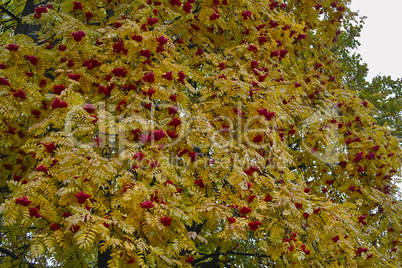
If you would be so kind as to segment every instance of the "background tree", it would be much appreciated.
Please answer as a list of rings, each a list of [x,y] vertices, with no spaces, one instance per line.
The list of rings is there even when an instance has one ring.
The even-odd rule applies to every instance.
[[[398,138],[402,138],[402,126],[401,122],[402,118],[401,111],[402,109],[400,97],[402,89],[401,79],[394,80],[388,76],[375,76],[370,83],[367,78],[368,74],[368,67],[357,50],[360,45],[357,39],[360,35],[366,17],[360,17],[359,20],[353,19],[343,25],[342,31],[337,38],[337,42],[334,42],[332,50],[337,57],[342,67],[344,74],[344,80],[350,89],[358,93],[361,98],[365,99],[374,105],[378,110],[374,117],[380,125],[387,124],[391,129],[391,133]]]
[[[366,99],[370,102],[379,110],[377,115],[375,117],[378,122],[383,125],[387,124],[387,126],[391,128],[391,133],[398,138],[402,138],[402,102],[401,98],[402,88],[402,82],[401,78],[394,80],[389,76],[377,76],[372,79],[372,82],[365,87],[360,91],[360,96]]]
[[[366,63],[364,63],[362,57],[357,51],[360,44],[357,38],[359,37],[364,24],[365,17],[358,17],[358,13],[354,13],[354,16],[348,21],[344,23],[339,31],[337,37],[333,41],[331,45],[331,51],[335,54],[341,65],[342,70],[344,74],[343,79],[348,88],[353,91],[358,91],[367,86],[367,82],[366,80],[368,73],[368,68]]]
[[[0,100],[2,216],[1,263],[4,267],[26,266],[41,267],[50,263],[63,267],[197,266],[201,267],[316,266],[369,266],[398,267],[402,257],[398,245],[401,238],[401,203],[395,198],[394,177],[400,165],[400,150],[397,139],[387,129],[374,123],[372,105],[356,96],[343,82],[342,67],[333,50],[339,31],[355,17],[347,8],[347,1],[256,1],[252,2],[206,1],[140,1],[56,1],[38,5],[22,23],[40,26],[35,40],[25,35],[2,35],[2,49],[0,53]]]

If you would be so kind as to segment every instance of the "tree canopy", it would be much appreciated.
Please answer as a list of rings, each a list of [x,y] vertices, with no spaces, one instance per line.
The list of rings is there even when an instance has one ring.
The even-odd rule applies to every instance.
[[[360,96],[365,98],[375,105],[375,107],[380,111],[373,117],[382,125],[387,125],[391,130],[392,134],[400,139],[402,138],[402,100],[401,96],[402,92],[402,79],[400,78],[394,80],[389,76],[377,76],[372,79],[372,82],[365,86],[360,89]]]
[[[354,267],[361,266],[400,267],[401,207],[395,183],[401,164],[401,150],[388,128],[376,123],[374,105],[356,95],[344,82],[344,73],[336,50],[343,32],[356,15],[348,9],[348,1],[309,0],[269,1],[190,0],[138,1],[119,0],[83,1],[62,0],[36,4],[32,13],[17,22],[26,31],[15,35],[4,31],[0,41],[0,97],[1,217],[0,262],[3,267],[25,266],[30,267],[205,267],[316,267]],[[26,25],[35,25],[38,31],[29,36]],[[15,1],[23,11],[30,1]]]
[[[338,41],[332,50],[341,64],[344,75],[343,79],[348,88],[354,91],[363,99],[367,100],[373,104],[377,109],[376,113],[373,115],[376,120],[381,125],[387,124],[390,129],[392,134],[400,139],[402,138],[402,103],[400,99],[402,88],[401,78],[394,80],[389,76],[375,76],[370,83],[367,78],[369,68],[357,51],[360,44],[357,39],[360,35],[366,17],[357,17],[342,26],[344,30],[339,36]]]

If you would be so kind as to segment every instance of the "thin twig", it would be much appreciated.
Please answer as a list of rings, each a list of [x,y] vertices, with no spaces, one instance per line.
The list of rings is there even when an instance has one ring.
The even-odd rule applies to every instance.
[[[0,4],[0,9],[8,15],[15,20],[19,22],[20,20],[20,18],[19,18],[10,11],[1,5]]]

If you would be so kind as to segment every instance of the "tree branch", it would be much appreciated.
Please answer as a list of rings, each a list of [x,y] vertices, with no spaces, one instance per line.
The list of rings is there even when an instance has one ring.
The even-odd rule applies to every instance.
[[[304,164],[301,164],[301,165],[289,167],[289,170],[293,170],[299,168],[304,168],[308,167]]]
[[[9,256],[13,259],[15,260],[19,260],[19,259],[27,264],[29,268],[36,268],[36,266],[29,262],[19,258],[19,257],[12,252],[4,248],[1,248],[0,246],[0,252],[5,254]]]
[[[20,18],[19,18],[14,14],[10,11],[4,7],[2,6],[4,5],[0,5],[0,9],[12,18],[18,22],[20,21]]]
[[[38,40],[38,45],[41,45],[45,43],[54,37],[56,34],[53,34],[53,35],[46,39],[39,41]]]
[[[256,256],[261,257],[265,257],[270,258],[271,256],[272,255],[259,254],[249,253],[239,252],[229,251],[224,254],[230,255],[234,255],[247,256],[251,256],[255,257]]]
[[[8,193],[9,191],[9,190],[8,186],[4,186],[6,187],[0,187],[0,193]]]
[[[205,256],[203,256],[193,261],[192,264],[195,265],[201,262],[202,261],[212,257],[214,259],[219,259],[216,257],[219,257],[221,255],[231,255],[248,256],[261,258],[268,258],[272,257],[270,255],[260,254],[251,253],[239,252],[230,251],[226,252],[218,252],[220,251],[210,254],[206,254],[200,253]]]

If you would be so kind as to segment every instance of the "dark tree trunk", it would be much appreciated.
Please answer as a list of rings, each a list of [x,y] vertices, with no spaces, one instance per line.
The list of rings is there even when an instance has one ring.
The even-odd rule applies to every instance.
[[[107,263],[111,258],[111,251],[109,247],[107,250],[102,253],[98,250],[98,268],[106,268],[108,267]]]
[[[37,37],[38,37],[36,33],[40,29],[41,25],[28,25],[23,23],[22,21],[22,17],[29,15],[34,13],[35,6],[34,4],[34,0],[27,0],[19,21],[14,33],[15,35],[19,34],[23,34],[28,36],[34,39],[35,43],[37,41]]]

